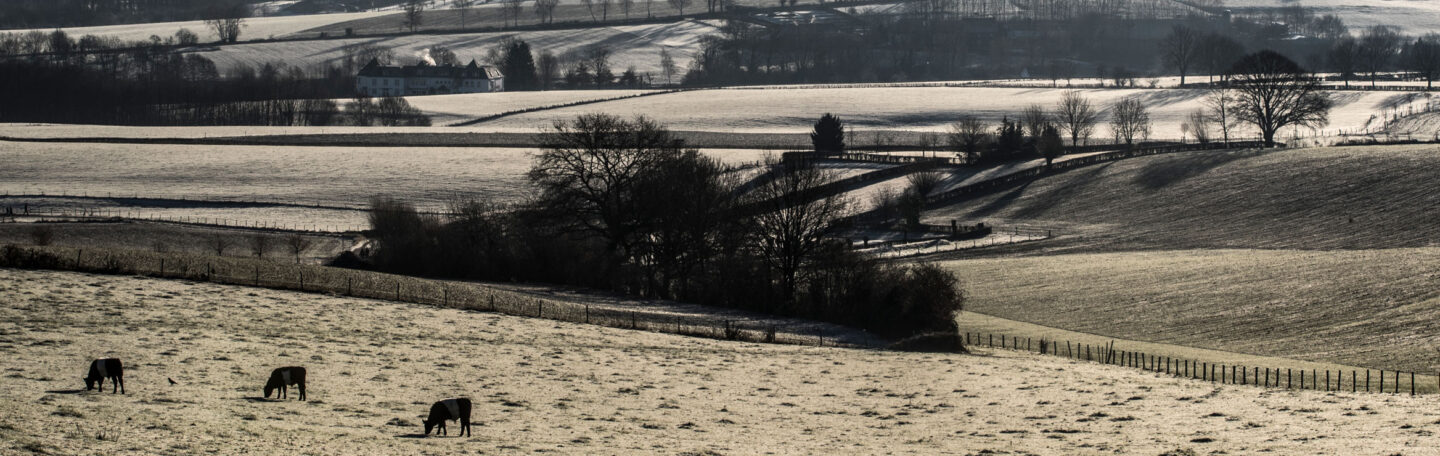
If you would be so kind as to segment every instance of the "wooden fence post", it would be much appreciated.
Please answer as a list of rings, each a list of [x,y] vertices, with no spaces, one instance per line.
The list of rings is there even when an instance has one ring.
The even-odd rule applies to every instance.
[[[1352,368],[1352,393],[1356,393],[1356,381],[1357,377],[1356,373]]]
[[[159,275],[160,277],[164,277],[165,273],[165,260],[163,257],[159,259]]]
[[[590,323],[590,315],[589,306],[587,302],[584,306],[584,313],[585,323],[588,324]],[[726,320],[726,324],[727,332],[728,334],[729,324],[729,320]]]

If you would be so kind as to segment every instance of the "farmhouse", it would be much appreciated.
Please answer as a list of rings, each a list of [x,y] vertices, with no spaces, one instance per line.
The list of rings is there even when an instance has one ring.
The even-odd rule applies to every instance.
[[[378,60],[373,59],[358,72],[356,83],[357,92],[371,96],[401,96],[504,91],[504,77],[498,69],[490,66],[479,66],[473,59],[467,66],[443,65],[437,66],[424,63],[408,66],[384,66],[379,64]]]

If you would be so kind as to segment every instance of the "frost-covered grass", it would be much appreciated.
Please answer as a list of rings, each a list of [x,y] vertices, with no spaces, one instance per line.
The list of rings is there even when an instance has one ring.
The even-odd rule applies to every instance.
[[[600,111],[627,116],[645,114],[677,130],[691,130],[766,133],[807,131],[820,115],[827,112],[840,116],[857,134],[851,145],[866,145],[867,129],[942,131],[962,115],[974,115],[994,124],[1007,116],[1014,118],[1030,103],[1053,108],[1066,88],[908,87],[816,88],[778,86],[770,88],[703,90],[660,95],[530,113],[487,122],[484,128],[507,131],[575,116],[580,113]],[[1082,93],[1101,109],[1124,97],[1138,97],[1149,108],[1153,124],[1151,137],[1157,139],[1178,139],[1183,135],[1180,126],[1187,114],[1203,107],[1204,90],[1192,89],[1081,89]],[[1316,132],[1300,129],[1301,137],[1377,126],[1387,113],[1402,112],[1411,106],[1425,106],[1428,94],[1411,92],[1336,92],[1331,93],[1337,107],[1330,113],[1330,125]],[[1095,138],[1109,138],[1105,114],[1095,132]],[[1235,135],[1252,136],[1257,133],[1243,128]],[[1287,128],[1281,136],[1288,137],[1294,133]]]
[[[1347,26],[1353,30],[1378,25],[1398,27],[1404,33],[1411,35],[1419,35],[1440,29],[1440,3],[1422,0],[1306,0],[1298,2],[1283,0],[1226,0],[1225,7],[1238,11],[1257,9],[1275,9],[1295,5],[1302,5],[1311,10],[1317,15],[1333,14],[1342,18]]]
[[[307,15],[259,17],[246,19],[240,35],[241,40],[281,38],[294,33],[334,23],[384,15],[389,13],[375,12],[359,12]],[[152,34],[162,38],[171,37],[181,28],[185,28],[199,35],[201,43],[208,43],[217,40],[214,32],[201,21],[188,21],[130,24],[61,28],[74,39],[89,34],[114,37],[127,41],[147,41]],[[48,33],[55,29],[40,29],[40,31]],[[20,29],[21,34],[29,31]]]
[[[319,64],[333,63],[343,59],[345,46],[370,45],[390,49],[399,60],[415,60],[429,49],[437,46],[451,49],[464,64],[472,59],[483,61],[487,51],[509,38],[524,39],[536,55],[547,50],[559,55],[582,53],[592,45],[602,44],[612,51],[609,63],[616,76],[632,65],[641,73],[648,72],[663,81],[659,65],[661,49],[668,49],[680,68],[685,68],[694,52],[698,50],[701,36],[719,32],[715,24],[699,21],[682,21],[672,23],[562,30],[452,34],[432,34],[241,44],[222,46],[217,50],[203,52],[199,54],[214,61],[222,72],[243,65],[254,67],[267,63],[279,63],[306,68]]]
[[[1234,453],[1287,452],[1338,454],[1424,452],[1437,415],[1429,398],[1285,391],[1218,385],[1078,361],[984,348],[975,356],[733,343],[368,300],[144,278],[0,270],[0,290],[14,299],[0,311],[6,374],[0,377],[0,452],[36,451],[60,454],[150,452],[203,453],[271,452],[280,447],[299,452],[383,454],[549,452],[565,454],[948,453],[1024,451],[1031,454],[1156,454],[1177,449]],[[434,400],[460,396],[474,400],[474,436],[437,438],[418,438],[420,417]],[[301,364],[309,370],[308,402],[256,400],[270,368]],[[118,356],[126,362],[127,395],[77,391],[86,362],[100,356]]]

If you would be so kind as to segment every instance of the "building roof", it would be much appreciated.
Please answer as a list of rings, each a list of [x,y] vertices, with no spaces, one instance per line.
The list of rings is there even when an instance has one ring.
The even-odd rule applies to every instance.
[[[499,79],[504,76],[497,68],[490,66],[480,66],[473,60],[466,66],[444,65],[437,66],[424,63],[407,66],[388,66],[380,65],[377,59],[373,59],[358,72],[358,76],[371,77],[432,77],[462,79]]]

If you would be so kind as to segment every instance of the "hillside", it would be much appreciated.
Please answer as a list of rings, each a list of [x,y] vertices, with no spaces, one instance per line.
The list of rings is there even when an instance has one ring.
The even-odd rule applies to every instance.
[[[611,51],[610,65],[617,75],[633,64],[639,72],[648,72],[659,77],[660,49],[667,48],[680,68],[686,68],[693,53],[698,50],[699,37],[719,31],[715,25],[701,21],[678,21],[672,23],[590,28],[583,29],[451,34],[426,34],[318,40],[251,43],[199,48],[194,52],[214,61],[222,73],[243,65],[254,67],[267,63],[278,63],[305,68],[336,62],[344,58],[346,47],[364,45],[390,49],[398,60],[414,60],[432,47],[441,46],[453,51],[463,63],[473,59],[484,61],[487,51],[498,46],[504,39],[517,38],[527,41],[536,55],[547,50],[563,57],[582,52],[592,46],[603,46]]]
[[[1088,363],[995,350],[969,356],[733,343],[375,301],[134,277],[0,270],[0,290],[17,299],[0,310],[0,351],[9,362],[0,383],[0,452],[11,454],[271,452],[281,446],[297,452],[387,454],[447,453],[674,454],[756,454],[768,452],[872,454],[893,453],[1159,454],[1171,450],[1345,454],[1424,451],[1438,416],[1428,397],[1336,394],[1215,385]],[[465,396],[475,401],[473,437],[437,438],[419,438],[420,416],[433,400]],[[126,361],[126,395],[76,391],[87,359],[115,355]],[[259,390],[270,368],[301,364],[309,370],[308,402],[262,400]]]
[[[1433,191],[1433,183],[1440,178],[1440,145],[1407,145],[1182,153],[1139,158],[1081,168],[944,207],[931,209],[925,217],[933,222],[956,220],[1053,227],[1066,235],[1053,248],[1052,252],[1215,248],[1318,249],[1364,249],[1432,246],[1440,232],[1434,214],[1440,211],[1440,193]]]
[[[1038,257],[975,259],[943,263],[958,273],[971,295],[966,309],[989,315],[1103,336],[1381,369],[1429,372],[1440,370],[1435,351],[1440,343],[1433,326],[1440,314],[1440,276],[1433,273],[1440,265],[1440,248],[1321,251],[1283,250],[1185,250],[1056,255]]]

